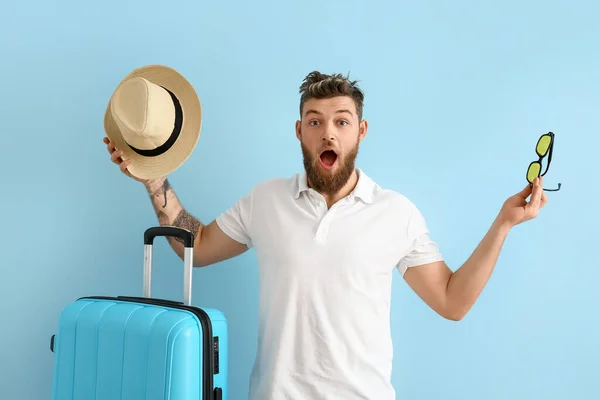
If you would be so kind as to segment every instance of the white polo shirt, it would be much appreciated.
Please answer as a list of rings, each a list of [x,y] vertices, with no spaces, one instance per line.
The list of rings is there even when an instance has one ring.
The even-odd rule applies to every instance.
[[[233,239],[254,248],[258,259],[260,280],[259,338],[255,364],[250,379],[249,400],[314,400],[318,399],[371,400],[394,400],[395,392],[390,382],[393,352],[390,328],[390,304],[392,275],[396,269],[403,274],[409,267],[442,260],[438,247],[429,237],[425,221],[418,209],[404,196],[391,190],[382,189],[358,168],[359,179],[355,190],[328,210],[324,198],[307,185],[306,174],[298,174],[289,179],[277,178],[260,183],[216,220],[221,229]]]

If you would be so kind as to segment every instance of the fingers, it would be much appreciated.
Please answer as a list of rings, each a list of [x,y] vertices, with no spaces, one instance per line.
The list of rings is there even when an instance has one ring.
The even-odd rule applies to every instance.
[[[542,195],[541,199],[540,208],[541,208],[548,202],[548,198],[545,191],[542,190]]]
[[[103,140],[107,145],[107,150],[111,156],[111,161],[117,164],[122,164],[124,161],[122,157],[124,153],[120,150],[116,149],[114,143],[109,140],[106,136]]]
[[[129,171],[127,169],[131,162],[131,160],[124,160],[126,161],[122,161],[119,166],[121,171],[127,174]]]
[[[530,201],[526,206],[526,210],[527,210],[531,217],[535,217],[540,209],[543,192],[542,185],[542,177],[537,177],[534,181],[534,183]]]
[[[530,184],[527,184],[527,185],[523,190],[516,194],[518,196],[522,198],[522,199],[526,199],[530,196],[532,192],[532,188]]]
[[[129,172],[127,169],[130,164],[131,164],[131,160],[123,160],[123,152],[115,148],[114,143],[109,140],[106,136],[103,140],[104,143],[107,144],[107,150],[111,156],[111,161],[114,163],[119,165],[120,170],[124,173],[128,174]]]
[[[115,163],[117,164],[121,164],[123,161],[122,157],[123,153],[121,150],[116,150],[115,148],[112,152],[111,156],[111,160]]]
[[[542,188],[542,178],[538,177],[535,181],[532,194],[530,203],[534,203],[537,206],[539,206],[541,199],[543,191]]]
[[[115,151],[114,143],[113,143],[106,137],[104,137],[103,141],[106,145],[107,143],[107,151],[111,154]]]

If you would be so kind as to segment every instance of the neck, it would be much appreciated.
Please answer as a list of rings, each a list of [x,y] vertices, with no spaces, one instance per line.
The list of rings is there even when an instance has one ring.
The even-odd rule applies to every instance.
[[[334,193],[326,193],[318,192],[323,196],[326,202],[329,209],[335,203],[349,195],[355,188],[358,182],[358,174],[355,168],[346,183],[338,192]],[[307,185],[312,186],[309,180]]]

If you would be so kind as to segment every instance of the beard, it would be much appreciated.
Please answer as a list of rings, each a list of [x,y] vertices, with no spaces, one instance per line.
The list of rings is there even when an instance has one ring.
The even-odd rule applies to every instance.
[[[346,155],[338,154],[337,161],[339,165],[337,170],[330,171],[323,169],[320,165],[319,155],[313,157],[309,150],[305,147],[304,143],[300,142],[303,156],[303,163],[307,174],[308,184],[316,191],[326,195],[334,195],[340,191],[348,181],[355,169],[355,161],[358,154],[359,142],[358,139],[356,144]],[[326,145],[332,145],[328,141]]]

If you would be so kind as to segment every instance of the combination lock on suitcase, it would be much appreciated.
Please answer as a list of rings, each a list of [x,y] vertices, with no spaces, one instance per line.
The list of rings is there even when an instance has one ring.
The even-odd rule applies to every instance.
[[[51,400],[167,400],[227,400],[228,344],[227,320],[219,310],[191,306],[194,234],[190,231],[170,226],[148,228],[144,234],[144,274],[143,297],[119,296],[115,297],[99,296],[82,297],[61,310],[57,333],[51,337],[51,349],[54,353],[54,365]],[[154,239],[159,236],[178,237],[184,241],[184,302],[151,298],[152,248]]]

